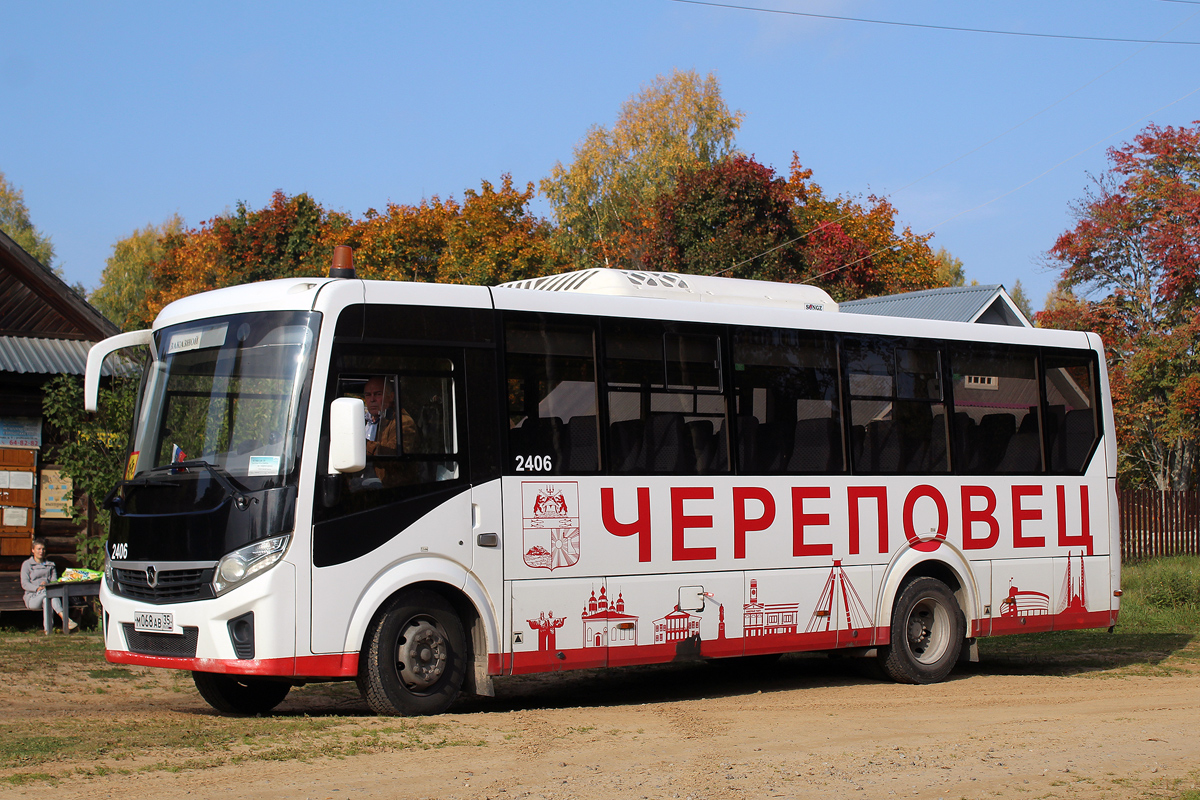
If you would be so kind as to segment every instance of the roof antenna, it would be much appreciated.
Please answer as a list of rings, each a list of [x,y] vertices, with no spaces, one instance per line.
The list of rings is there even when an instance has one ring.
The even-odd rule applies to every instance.
[[[345,245],[338,245],[334,249],[331,267],[329,273],[329,278],[343,278],[352,279],[356,277],[355,270],[353,264],[353,249]]]

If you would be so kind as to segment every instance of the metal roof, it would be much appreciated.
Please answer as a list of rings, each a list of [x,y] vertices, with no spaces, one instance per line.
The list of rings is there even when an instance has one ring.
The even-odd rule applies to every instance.
[[[0,372],[31,374],[69,374],[84,375],[88,351],[93,343],[74,339],[52,339],[8,336],[0,336]],[[105,363],[101,375],[108,376],[114,374],[114,367],[118,374],[126,375],[133,374],[136,368],[131,362],[110,357]]]
[[[1010,299],[1002,284],[940,288],[843,302],[838,305],[841,312],[912,318],[1011,325],[1021,327],[1033,327]]]

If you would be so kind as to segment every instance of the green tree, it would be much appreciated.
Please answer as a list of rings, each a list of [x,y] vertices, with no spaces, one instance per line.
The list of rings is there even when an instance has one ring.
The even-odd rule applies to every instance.
[[[153,278],[153,267],[165,254],[164,240],[170,236],[178,236],[184,229],[182,218],[175,214],[159,225],[149,224],[115,243],[102,274],[100,286],[90,294],[89,301],[111,321],[125,331],[139,328],[147,316],[146,300],[149,287]]]
[[[1110,170],[1096,179],[1084,199],[1072,208],[1077,224],[1059,237],[1048,254],[1063,267],[1058,294],[1038,318],[1043,326],[1095,330],[1105,337],[1121,461],[1121,478],[1125,485],[1151,483],[1160,489],[1192,489],[1200,462],[1200,122],[1191,127],[1148,126],[1132,142],[1109,150]]]
[[[962,260],[954,256],[944,247],[940,247],[933,256],[937,262],[937,277],[941,285],[948,287],[961,287],[965,285],[965,272]]]
[[[63,466],[63,471],[71,478],[77,501],[85,494],[97,507],[123,476],[128,434],[132,419],[138,382],[136,378],[114,378],[109,386],[100,388],[98,412],[90,414],[83,410],[82,379],[73,375],[59,375],[47,384],[43,398],[43,414],[57,428],[63,443],[52,448],[50,457]],[[85,527],[77,540],[76,552],[81,565],[93,569],[102,569],[111,513],[100,508],[91,529]],[[77,504],[72,509],[74,522],[87,526],[86,505]]]
[[[657,196],[673,187],[680,172],[704,164],[714,164],[735,151],[734,138],[744,114],[728,110],[715,75],[702,78],[694,71],[674,71],[668,76],[660,76],[624,104],[611,130],[595,125],[574,149],[574,160],[567,166],[557,162],[549,177],[540,182],[540,189],[552,206],[557,224],[557,243],[568,259],[579,267],[637,262],[638,251],[630,245],[642,241],[641,224]]]
[[[0,228],[32,257],[48,268],[52,268],[55,255],[53,245],[50,237],[42,233],[33,225],[23,197],[23,192],[8,182],[3,172],[0,172]]]
[[[1029,299],[1019,279],[1014,282],[1011,292],[1009,294],[1014,303],[1022,313],[1028,320],[1032,321],[1034,317]]]

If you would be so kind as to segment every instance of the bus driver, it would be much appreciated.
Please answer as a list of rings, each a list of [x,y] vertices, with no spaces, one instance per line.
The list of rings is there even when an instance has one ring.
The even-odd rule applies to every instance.
[[[363,397],[367,415],[366,455],[383,486],[387,487],[416,482],[417,476],[417,464],[393,461],[389,459],[382,462],[375,461],[375,456],[398,456],[401,452],[412,453],[416,449],[417,431],[414,419],[403,409],[399,410],[402,450],[397,448],[397,424],[394,387],[394,379],[383,376],[373,376],[365,384]]]

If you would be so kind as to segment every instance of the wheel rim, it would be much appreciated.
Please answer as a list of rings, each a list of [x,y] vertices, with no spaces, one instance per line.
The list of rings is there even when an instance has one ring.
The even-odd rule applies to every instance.
[[[949,646],[951,623],[948,610],[934,598],[923,598],[915,604],[908,618],[906,628],[907,641],[910,652],[919,663],[930,664],[937,662],[946,652]]]
[[[397,666],[401,680],[411,692],[425,692],[434,687],[446,671],[449,659],[448,639],[442,627],[436,621],[424,618],[413,618],[405,626],[398,641]]]

